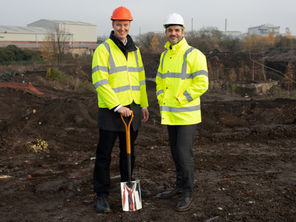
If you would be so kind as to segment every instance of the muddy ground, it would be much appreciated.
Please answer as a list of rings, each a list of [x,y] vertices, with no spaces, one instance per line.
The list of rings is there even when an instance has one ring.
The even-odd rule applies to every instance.
[[[228,221],[296,221],[296,138],[296,100],[263,100],[259,97],[213,97],[209,92],[201,97],[203,122],[198,126],[194,147],[195,166],[194,201],[192,208],[188,212],[180,213],[173,211],[179,199],[167,200],[159,199],[157,195],[163,191],[174,187],[174,165],[171,158],[166,127],[160,124],[160,117],[155,92],[155,83],[147,80],[150,118],[147,123],[143,124],[136,142],[136,167],[133,176],[141,180],[141,188],[151,190],[152,196],[143,200],[143,209],[136,212],[123,212],[121,207],[119,170],[118,165],[119,155],[117,142],[112,154],[111,173],[112,183],[109,200],[113,212],[109,214],[99,214],[95,211],[92,178],[96,146],[98,141],[98,130],[96,126],[98,108],[96,94],[91,92],[84,93],[67,88],[55,88],[50,84],[44,84],[44,75],[37,73],[14,76],[10,82],[30,82],[44,95],[39,95],[25,90],[5,88],[0,89],[0,221],[187,221],[205,221],[209,222]],[[76,75],[82,74],[82,78],[91,79],[91,69],[87,67],[61,67],[67,74]],[[49,151],[35,154],[28,152],[28,146],[36,144],[37,139],[47,142]],[[156,69],[157,55],[145,59],[147,75],[151,77]]]

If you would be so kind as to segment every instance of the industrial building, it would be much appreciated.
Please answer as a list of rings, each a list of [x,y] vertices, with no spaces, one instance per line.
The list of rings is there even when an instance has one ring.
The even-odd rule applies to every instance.
[[[73,54],[74,53],[80,54],[85,53],[92,54],[97,46],[97,26],[92,24],[82,22],[51,20],[42,19],[35,22],[31,23],[26,26],[22,27],[18,26],[0,26],[0,47],[4,47],[12,44],[17,46],[21,48],[39,49],[44,42],[46,42],[46,36],[50,33],[54,33],[58,30],[62,30],[65,35],[69,35],[68,41]]]
[[[247,35],[244,34],[240,31],[225,31],[224,34],[233,38],[236,38],[241,39],[245,37]]]
[[[265,36],[269,33],[281,34],[280,33],[280,26],[276,26],[272,24],[268,23],[269,24],[264,24],[259,26],[253,27],[248,28],[248,34],[253,35],[251,34]]]

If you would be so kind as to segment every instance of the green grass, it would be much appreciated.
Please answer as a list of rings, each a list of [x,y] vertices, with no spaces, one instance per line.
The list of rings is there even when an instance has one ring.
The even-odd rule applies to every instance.
[[[52,68],[51,70],[51,74],[48,78],[48,80],[51,80],[57,82],[55,83],[61,87],[63,87],[67,86],[71,89],[86,92],[88,91],[95,92],[95,90],[92,83],[88,82],[82,82],[79,78],[75,78],[72,76],[70,76],[59,70],[57,69],[59,68]]]
[[[274,86],[266,93],[267,94],[262,96],[267,99],[272,99],[282,98],[289,99],[296,99],[296,90],[286,90],[284,89],[280,86]]]

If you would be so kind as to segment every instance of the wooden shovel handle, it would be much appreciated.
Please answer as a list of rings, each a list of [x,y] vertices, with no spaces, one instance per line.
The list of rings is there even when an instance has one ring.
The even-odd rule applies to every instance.
[[[131,150],[130,137],[130,127],[133,117],[133,112],[131,109],[131,116],[130,120],[128,124],[128,127],[126,123],[127,122],[125,122],[123,117],[121,113],[120,115],[122,120],[125,126],[126,134],[126,144],[127,154],[131,154]]]

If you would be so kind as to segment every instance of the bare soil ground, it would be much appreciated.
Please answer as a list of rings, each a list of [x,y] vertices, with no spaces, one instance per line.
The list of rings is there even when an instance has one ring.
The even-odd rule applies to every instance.
[[[83,93],[67,88],[54,88],[50,84],[43,85],[44,76],[36,73],[16,76],[9,82],[30,82],[44,95],[39,95],[25,90],[5,88],[0,89],[0,221],[208,221],[296,221],[296,138],[296,100],[263,100],[256,98],[239,98],[213,97],[206,93],[202,98],[202,114],[203,122],[198,126],[194,147],[195,166],[194,201],[192,208],[188,212],[178,213],[173,210],[179,199],[167,200],[159,199],[157,195],[163,191],[174,187],[175,175],[165,126],[160,125],[160,117],[155,92],[155,83],[147,80],[150,118],[148,122],[142,125],[136,143],[136,165],[134,177],[140,179],[142,188],[151,190],[152,196],[143,200],[143,209],[136,212],[123,212],[121,206],[119,169],[118,165],[119,157],[118,144],[114,147],[112,155],[111,172],[112,183],[109,200],[113,212],[109,214],[99,214],[95,211],[92,178],[96,146],[98,141],[97,116],[97,99],[95,93]],[[35,143],[37,138],[47,142],[49,151],[35,154],[28,152],[28,142]],[[71,66],[63,69],[69,75],[84,73],[82,78],[91,79],[91,68]],[[157,70],[157,55],[145,58],[146,70]],[[151,73],[147,72],[147,77],[153,77]]]

